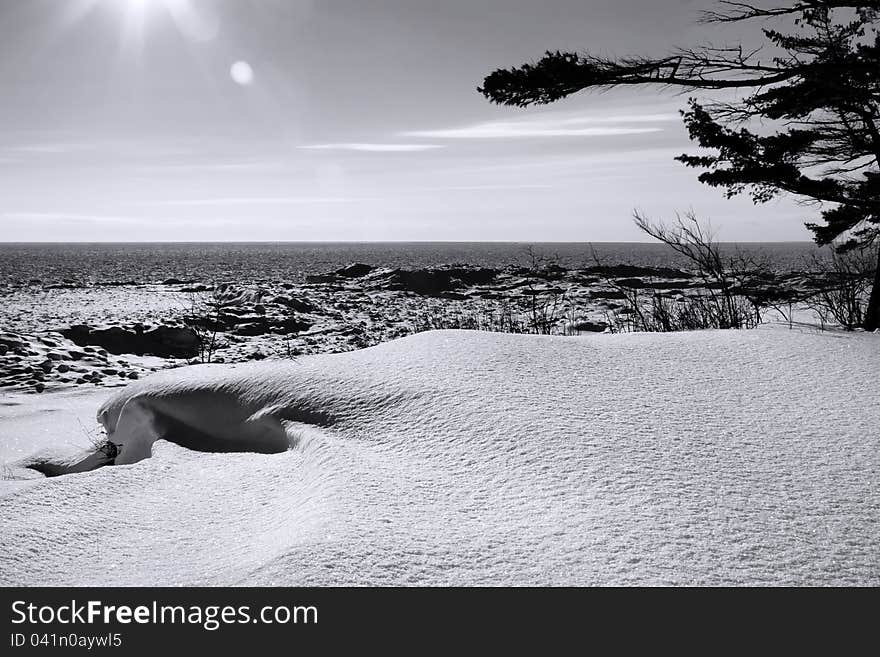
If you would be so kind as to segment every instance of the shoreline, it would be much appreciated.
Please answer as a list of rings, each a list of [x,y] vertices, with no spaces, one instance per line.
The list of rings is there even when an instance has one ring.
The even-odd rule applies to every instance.
[[[166,278],[160,283],[36,284],[6,292],[0,314],[0,389],[35,392],[82,386],[120,386],[154,371],[205,362],[228,363],[267,359],[288,359],[307,354],[344,352],[371,346],[425,330],[463,328],[576,336],[609,330],[615,314],[628,312],[621,285],[640,293],[678,301],[700,292],[700,283],[688,270],[619,264],[570,269],[553,262],[541,262],[529,267],[514,265],[498,268],[458,265],[405,269],[353,263],[323,274],[306,275],[304,281],[266,280],[216,284],[191,278]],[[780,288],[803,288],[806,284],[802,271],[774,274],[762,282],[768,292]]]

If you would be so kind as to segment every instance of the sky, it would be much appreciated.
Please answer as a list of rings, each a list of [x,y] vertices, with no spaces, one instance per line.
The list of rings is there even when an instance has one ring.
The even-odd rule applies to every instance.
[[[586,50],[606,55],[663,55],[676,45],[733,42],[729,27],[696,25],[699,11],[713,6],[707,0],[119,0],[0,0],[0,241],[647,241],[632,224],[633,209],[662,220],[692,208],[726,241],[808,240],[810,211],[785,198],[756,208],[747,198],[726,199],[722,191],[698,184],[695,172],[672,159],[692,150],[678,113],[687,97],[646,88],[577,95],[546,107],[521,109],[493,106],[475,90],[490,71],[538,59],[545,50]]]

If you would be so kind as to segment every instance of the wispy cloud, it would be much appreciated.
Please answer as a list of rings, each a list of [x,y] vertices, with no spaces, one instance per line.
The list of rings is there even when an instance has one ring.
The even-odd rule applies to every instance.
[[[644,124],[668,122],[678,119],[678,115],[670,113],[656,114],[605,116],[557,116],[549,117],[545,115],[532,118],[504,121],[491,121],[450,128],[401,132],[400,136],[439,139],[501,139],[551,137],[597,137],[641,134],[659,132],[663,129],[657,126],[645,127]]]
[[[147,139],[96,139],[92,141],[62,141],[4,144],[1,148],[7,152],[22,153],[45,154],[80,153],[87,152],[116,153],[120,152],[153,155],[187,155],[193,153],[193,149],[183,147],[179,145],[166,145],[154,143]]]
[[[229,197],[169,200],[150,202],[144,205],[157,206],[222,206],[245,205],[291,205],[333,203],[353,203],[366,201],[377,200],[373,197],[347,197],[325,196],[279,197]]]
[[[443,148],[445,147],[441,145],[431,144],[404,144],[382,143],[327,143],[301,146],[298,148],[309,150],[339,150],[369,152],[414,152],[425,151]]]
[[[427,192],[442,191],[485,191],[498,190],[553,189],[555,186],[548,184],[533,184],[525,183],[521,184],[515,183],[504,183],[502,184],[489,184],[457,185],[422,187],[411,188],[409,191]]]

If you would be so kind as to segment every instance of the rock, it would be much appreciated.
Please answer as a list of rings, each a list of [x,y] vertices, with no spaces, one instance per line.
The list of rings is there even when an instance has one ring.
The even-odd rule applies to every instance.
[[[148,331],[125,329],[121,327],[112,327],[105,329],[93,329],[85,325],[76,325],[63,330],[62,334],[86,351],[105,356],[110,352],[116,355],[128,353],[138,355],[154,355],[163,357],[187,358],[197,355],[199,342],[197,334],[191,328],[161,326]],[[96,351],[92,345],[102,347]]]
[[[114,368],[103,368],[100,373],[110,376],[118,374],[118,370]]]
[[[4,355],[9,351],[9,347],[5,344],[0,343],[0,355]]]
[[[253,322],[238,324],[233,331],[236,335],[251,336],[263,335],[269,331],[269,324],[264,320],[259,322]]]
[[[257,289],[240,287],[229,283],[223,283],[216,286],[213,293],[214,300],[226,306],[233,306],[247,304],[258,304],[262,302],[263,290]]]
[[[361,263],[353,263],[336,270],[334,273],[338,276],[345,278],[359,278],[372,272],[375,267]]]
[[[615,278],[624,277],[632,278],[643,277],[672,278],[693,278],[692,274],[680,270],[661,267],[645,267],[629,265],[601,265],[591,267],[581,270],[581,274],[596,274],[602,276]]]
[[[582,321],[583,322],[578,322],[571,325],[571,329],[580,332],[603,332],[608,328],[608,324],[604,322]]]
[[[265,316],[259,314],[246,312],[235,309],[230,309],[230,311],[223,314],[220,318],[220,322],[227,326],[233,326],[238,324],[257,323],[265,322],[266,320]]]
[[[274,322],[271,327],[272,332],[284,334],[297,333],[308,330],[312,326],[311,322],[306,321],[296,318],[288,318],[286,319]]]
[[[438,296],[442,293],[454,291],[463,287],[487,284],[494,280],[498,273],[496,269],[460,267],[450,267],[431,269],[409,270],[394,269],[379,278],[379,285],[382,289],[408,291],[425,296]]]
[[[70,368],[67,364],[63,363],[60,363],[57,367],[57,371],[60,373],[64,373],[69,372]]]
[[[25,343],[23,340],[16,337],[7,333],[3,333],[5,334],[0,334],[0,344],[4,345],[13,350],[25,347]]]
[[[64,359],[64,356],[57,352],[51,351],[46,354],[47,358],[54,361],[59,361]]]
[[[306,283],[341,283],[350,279],[363,277],[374,271],[374,267],[360,263],[353,263],[331,272],[322,274],[306,275]]]
[[[136,372],[131,372],[126,376],[130,379],[137,379],[139,378],[139,374]]]
[[[51,372],[54,366],[53,362],[50,360],[45,360],[39,364],[40,369],[47,373]]]
[[[271,302],[278,305],[283,305],[295,311],[302,313],[312,313],[318,310],[316,306],[307,299],[298,299],[283,295],[272,298]]]
[[[41,382],[39,382],[34,385],[34,389],[39,393],[44,391],[45,389],[45,385]]]

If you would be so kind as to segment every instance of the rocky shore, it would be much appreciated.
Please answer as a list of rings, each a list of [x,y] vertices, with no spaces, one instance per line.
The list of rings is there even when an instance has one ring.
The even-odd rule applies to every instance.
[[[409,270],[354,263],[327,273],[307,276],[303,282],[255,281],[235,284],[172,278],[153,283],[121,283],[112,285],[40,284],[4,288],[0,313],[0,387],[37,392],[53,388],[79,385],[118,386],[153,370],[205,362],[236,362],[269,358],[292,358],[304,354],[350,351],[432,328],[466,328],[575,335],[606,330],[610,314],[628,312],[622,289],[642,290],[676,299],[691,294],[703,284],[689,272],[671,268],[616,265],[569,269],[556,264],[529,267],[512,266],[500,269],[459,265]],[[767,294],[804,283],[797,273],[773,275],[763,281]]]

